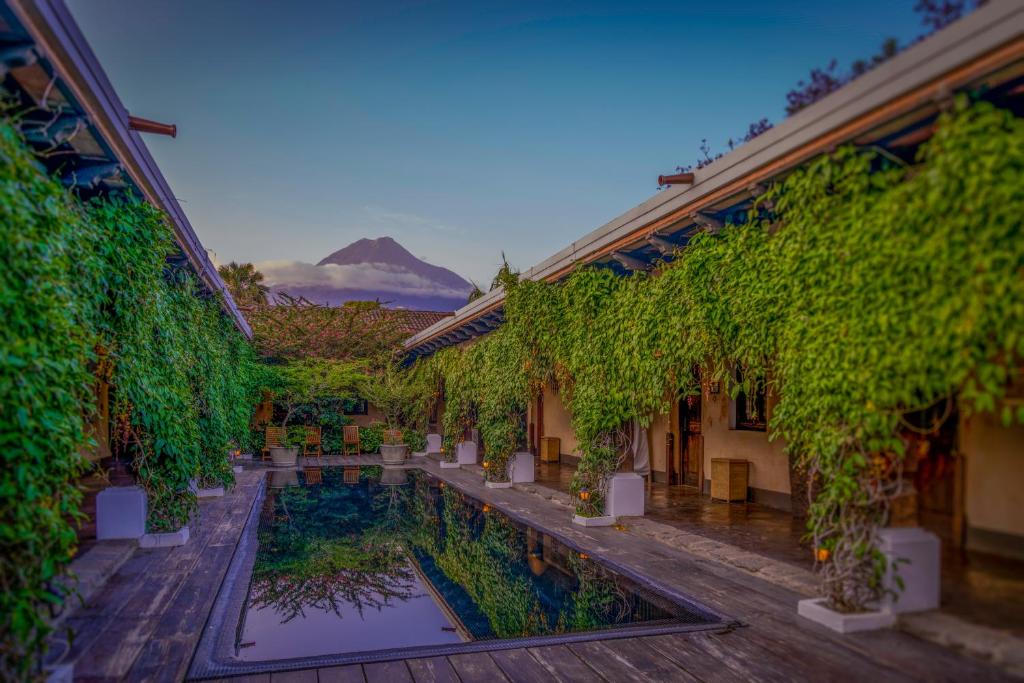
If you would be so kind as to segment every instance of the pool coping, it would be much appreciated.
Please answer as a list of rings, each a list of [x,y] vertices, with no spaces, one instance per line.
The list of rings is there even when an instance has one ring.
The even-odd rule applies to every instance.
[[[635,583],[640,587],[674,603],[708,620],[700,625],[683,623],[638,625],[596,630],[508,639],[483,640],[452,644],[417,646],[263,661],[247,662],[234,658],[235,642],[243,626],[244,608],[247,601],[251,576],[256,556],[259,518],[270,480],[263,476],[259,490],[253,500],[246,522],[198,643],[187,674],[187,680],[198,680],[396,660],[472,653],[593,641],[703,631],[727,631],[743,625],[740,621],[695,599],[600,554],[595,554],[561,533],[529,520],[499,504],[495,506],[506,516],[518,524],[541,531],[577,552],[588,552],[594,560]],[[418,470],[427,476],[451,486],[472,499],[481,502],[478,496],[461,485],[423,467],[414,465],[403,468]],[[232,622],[238,623],[235,629],[224,628]]]

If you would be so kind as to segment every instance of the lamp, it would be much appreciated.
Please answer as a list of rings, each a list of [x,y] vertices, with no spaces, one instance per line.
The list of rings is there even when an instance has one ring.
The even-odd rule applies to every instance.
[[[590,492],[588,488],[585,487],[580,489],[579,494],[578,494],[581,501],[585,501],[589,500],[590,496]]]

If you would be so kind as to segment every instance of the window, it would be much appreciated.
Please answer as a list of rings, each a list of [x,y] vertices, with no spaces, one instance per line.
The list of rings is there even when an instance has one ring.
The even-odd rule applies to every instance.
[[[750,395],[741,391],[734,400],[734,428],[739,430],[766,431],[767,424],[766,401],[766,384],[763,379],[759,378],[753,382],[754,388]],[[742,374],[737,369],[736,376],[737,382],[743,383]]]
[[[345,401],[343,412],[346,415],[368,415],[368,402],[364,399],[350,399]]]

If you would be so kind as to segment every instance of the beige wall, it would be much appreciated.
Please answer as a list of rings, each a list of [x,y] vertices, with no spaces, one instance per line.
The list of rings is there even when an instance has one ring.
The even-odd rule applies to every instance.
[[[712,458],[723,458],[746,459],[749,463],[749,487],[786,494],[790,493],[788,458],[783,451],[784,445],[780,439],[769,442],[767,432],[730,429],[729,406],[730,402],[723,386],[720,394],[709,394],[706,388],[703,397],[702,427],[704,442],[704,472],[706,478],[710,476]],[[773,398],[769,397],[767,410],[770,417],[775,403]]]
[[[648,431],[648,437],[652,471],[661,472],[667,472],[665,441],[667,432],[673,431],[673,421],[668,414],[657,414],[653,418]]]
[[[572,427],[570,414],[563,404],[559,394],[549,388],[545,388],[543,396],[543,412],[544,432],[541,436],[561,438],[560,453],[580,457],[574,432]]]
[[[366,415],[351,415],[347,416],[353,421],[353,423],[361,427],[365,427],[377,422],[384,422],[385,418],[382,412],[377,407],[372,404],[368,404],[367,413]]]
[[[965,504],[966,521],[969,527],[1024,537],[1024,426],[1018,425],[1004,428],[998,416],[982,413],[960,421],[960,450],[966,459]]]

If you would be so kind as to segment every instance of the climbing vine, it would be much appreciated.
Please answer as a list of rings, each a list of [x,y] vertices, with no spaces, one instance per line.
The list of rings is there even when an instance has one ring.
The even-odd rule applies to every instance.
[[[960,98],[911,165],[870,150],[845,147],[798,170],[760,197],[741,224],[694,238],[686,250],[650,272],[620,277],[605,269],[582,267],[558,284],[529,281],[506,282],[505,327],[464,349],[446,349],[431,360],[445,380],[445,438],[448,448],[486,404],[523,406],[545,384],[557,385],[570,414],[583,457],[573,481],[580,515],[602,514],[605,482],[621,461],[621,427],[631,419],[646,425],[681,393],[698,391],[692,369],[699,366],[701,381],[721,380],[731,394],[762,381],[779,400],[769,417],[770,437],[785,439],[787,451],[815,486],[808,527],[818,550],[826,596],[837,610],[859,610],[881,595],[884,561],[876,550],[877,530],[887,522],[890,500],[901,491],[900,465],[904,449],[899,427],[905,414],[946,400],[956,400],[962,412],[999,411],[1005,422],[1024,421],[1024,408],[1003,403],[1007,385],[1019,374],[1024,350],[1024,124],[1010,112]],[[495,398],[489,398],[498,365],[512,377]]]
[[[166,259],[173,248],[171,232],[160,212],[148,205],[129,199],[80,201],[42,173],[12,124],[0,124],[0,215],[6,236],[0,242],[0,316],[0,444],[4,465],[0,470],[0,608],[5,617],[0,630],[0,678],[11,680],[32,676],[48,632],[48,610],[58,609],[66,595],[58,578],[77,547],[75,529],[81,496],[75,483],[91,466],[83,454],[97,445],[88,426],[97,416],[95,387],[101,379],[112,390],[113,449],[125,459],[149,494],[151,531],[184,524],[195,505],[188,481],[228,483],[233,479],[225,457],[230,444],[245,437],[254,388],[255,357],[247,342],[220,313],[217,300],[200,298],[194,279],[184,271],[169,270]]]

